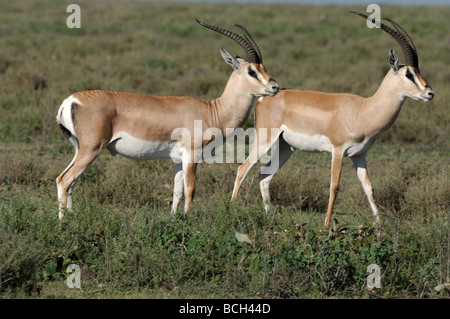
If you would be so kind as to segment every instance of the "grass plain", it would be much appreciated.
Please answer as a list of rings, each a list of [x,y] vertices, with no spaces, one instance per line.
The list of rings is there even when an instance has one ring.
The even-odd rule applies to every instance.
[[[391,17],[403,26],[413,38],[419,54],[422,75],[435,90],[436,98],[430,103],[407,100],[394,126],[378,139],[368,154],[368,165],[383,220],[381,235],[373,228],[370,208],[349,160],[344,160],[340,192],[335,208],[335,222],[330,232],[321,233],[328,198],[330,155],[296,152],[273,180],[271,190],[274,207],[267,215],[263,210],[259,193],[258,168],[254,168],[245,181],[238,201],[231,203],[230,197],[238,164],[200,164],[197,173],[197,188],[191,212],[185,216],[180,212],[174,219],[169,216],[172,193],[173,163],[169,160],[137,162],[103,153],[78,181],[74,194],[74,209],[61,227],[58,222],[55,178],[70,162],[75,151],[56,125],[55,116],[60,103],[74,91],[101,89],[157,95],[184,95],[210,99],[220,96],[231,71],[219,55],[221,45],[233,54],[244,55],[234,42],[196,25],[194,17],[230,29],[233,22],[246,26],[260,46],[268,72],[284,87],[372,95],[388,69],[387,57],[390,48],[395,48],[402,62],[401,50],[392,38],[380,30],[367,28],[363,20],[347,12],[353,9],[365,11],[365,7],[283,5],[164,3],[108,1],[77,1],[81,8],[81,29],[67,29],[67,1],[0,1],[0,297],[7,298],[391,298],[444,298],[449,296],[450,268],[450,230],[448,173],[450,76],[450,8],[381,6],[382,16]],[[71,262],[82,266],[81,289],[68,289],[66,268]],[[368,289],[366,283],[370,263],[380,265],[382,289]],[[237,241],[236,232],[248,234],[249,243]],[[252,115],[244,127],[253,126]]]

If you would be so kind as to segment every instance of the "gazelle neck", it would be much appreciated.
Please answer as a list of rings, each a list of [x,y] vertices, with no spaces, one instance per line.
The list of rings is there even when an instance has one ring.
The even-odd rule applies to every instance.
[[[371,120],[365,123],[367,125],[366,129],[373,131],[375,134],[383,132],[391,126],[395,121],[400,111],[406,96],[401,94],[396,84],[396,80],[391,70],[390,70],[383,80],[377,91],[370,97],[365,99],[364,104],[364,117]]]
[[[243,85],[239,80],[237,75],[234,71],[229,79],[225,88],[222,94],[219,98],[212,100],[210,103],[211,118],[212,120],[209,126],[218,128],[225,134],[226,128],[236,128],[242,126],[247,119],[251,111],[255,98]]]

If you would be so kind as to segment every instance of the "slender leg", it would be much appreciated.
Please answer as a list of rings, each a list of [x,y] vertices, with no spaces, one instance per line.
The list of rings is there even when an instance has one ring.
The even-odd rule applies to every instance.
[[[251,152],[251,153],[247,159],[245,160],[243,164],[239,166],[237,173],[236,179],[234,185],[232,196],[231,200],[235,200],[237,198],[240,187],[244,179],[253,166],[257,163],[257,160],[252,160],[252,158],[256,158],[255,154],[252,153],[256,153],[256,147],[254,147]]]
[[[63,208],[72,209],[72,194],[75,183],[77,179],[96,158],[101,154],[102,148],[100,147],[95,148],[80,148],[77,152],[73,160],[65,170],[58,176],[56,180],[58,193],[59,209],[59,219],[62,220],[63,216]]]
[[[259,175],[260,185],[260,189],[265,210],[268,212],[270,199],[269,190],[269,186],[271,181],[273,177],[276,173],[286,162],[294,152],[290,145],[280,136],[278,146],[278,150],[272,157],[268,163]]]
[[[197,164],[197,163],[190,162],[185,164],[183,162],[183,177],[185,193],[185,204],[184,211],[186,214],[189,210],[193,198],[195,187],[195,175]]]
[[[185,200],[184,212],[186,213],[188,212],[193,199],[195,188],[195,177],[197,165],[196,159],[202,154],[201,149],[195,149],[189,150],[185,149],[182,156],[182,176],[184,186]]]
[[[72,207],[72,195],[73,187],[71,190],[69,186],[69,189],[67,196],[67,199],[65,199],[65,203],[63,203],[63,197],[65,192],[63,191],[62,184],[62,179],[64,175],[65,177],[66,172],[72,167],[77,157],[78,150],[78,146],[75,144],[76,149],[74,157],[72,161],[71,162],[61,174],[56,178],[57,189],[59,208],[59,219],[61,220],[63,217],[63,213],[62,211],[64,208],[69,206]],[[73,182],[72,185],[74,184]]]
[[[183,174],[182,163],[177,163],[175,166],[174,186],[173,197],[173,202],[171,212],[172,215],[175,215],[178,205],[183,195],[184,187],[183,178]]]
[[[364,153],[359,156],[355,157],[351,157],[358,177],[361,183],[372,210],[375,221],[378,225],[380,222],[380,218],[378,212],[377,205],[375,204],[372,185],[367,171],[366,164],[366,154]]]
[[[334,203],[337,197],[339,189],[340,175],[341,177],[342,160],[343,158],[341,149],[333,149],[332,154],[331,175],[330,190],[330,194],[328,207],[327,214],[325,221],[325,227],[328,228],[330,223],[333,209]]]
[[[248,157],[244,162],[238,169],[237,174],[235,181],[231,200],[235,200],[237,198],[240,187],[243,181],[248,173],[259,160],[268,152],[278,139],[279,135],[279,130],[273,131],[273,128],[269,136],[266,128],[262,128],[257,130],[256,129],[256,134],[252,148],[250,153]],[[265,137],[263,134],[260,133],[265,133]]]

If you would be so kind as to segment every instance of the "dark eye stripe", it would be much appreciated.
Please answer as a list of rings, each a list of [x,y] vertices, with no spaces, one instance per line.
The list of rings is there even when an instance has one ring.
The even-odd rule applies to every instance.
[[[248,74],[252,77],[256,79],[257,79],[257,75],[255,71],[250,68],[248,68]]]
[[[415,83],[414,76],[410,71],[408,68],[406,72],[406,77],[414,83]]]

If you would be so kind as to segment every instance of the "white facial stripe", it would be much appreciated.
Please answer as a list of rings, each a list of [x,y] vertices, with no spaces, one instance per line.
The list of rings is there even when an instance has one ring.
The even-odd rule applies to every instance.
[[[263,78],[260,73],[261,72],[259,72],[252,66],[249,67],[256,73],[257,77],[257,79],[261,81],[264,85],[267,85],[268,81]]]
[[[420,80],[418,78],[416,74],[412,68],[408,66],[409,71],[410,71],[412,75],[413,73],[414,79],[414,80],[417,86],[423,91],[425,90],[425,88],[422,84]]]
[[[259,76],[258,77],[264,85],[267,85],[268,83],[268,81],[266,80],[258,73]]]

